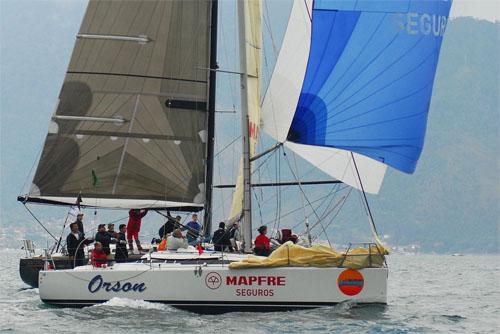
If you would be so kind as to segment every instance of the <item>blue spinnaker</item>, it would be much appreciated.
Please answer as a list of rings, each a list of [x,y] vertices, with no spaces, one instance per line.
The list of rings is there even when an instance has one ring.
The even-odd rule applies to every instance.
[[[434,78],[443,36],[452,0],[316,0],[313,5],[311,46],[307,68],[295,115],[288,136],[288,140],[303,144],[334,147],[360,153],[407,173],[413,173],[422,150]]]

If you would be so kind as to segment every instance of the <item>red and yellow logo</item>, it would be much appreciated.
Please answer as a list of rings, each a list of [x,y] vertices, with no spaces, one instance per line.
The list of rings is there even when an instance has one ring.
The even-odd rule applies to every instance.
[[[347,295],[352,296],[359,294],[362,290],[364,285],[364,279],[362,275],[359,271],[352,269],[346,269],[339,275],[338,280],[338,286],[342,293]]]

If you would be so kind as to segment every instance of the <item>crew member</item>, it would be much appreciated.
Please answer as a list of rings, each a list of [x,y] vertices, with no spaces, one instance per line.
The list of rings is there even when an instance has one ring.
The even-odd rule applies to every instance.
[[[212,238],[212,242],[214,245],[214,250],[222,252],[223,251],[233,251],[230,240],[230,231],[226,231],[224,222],[220,222],[218,230],[215,231]]]
[[[176,250],[180,248],[187,248],[188,244],[180,229],[175,229],[172,234],[167,239],[167,249],[170,250]]]
[[[100,242],[96,242],[94,246],[94,248],[91,254],[91,262],[94,267],[106,267],[107,265],[107,254],[104,252],[102,244]]]
[[[267,232],[267,226],[260,226],[258,230],[259,234],[256,238],[254,244],[255,242],[254,252],[256,255],[263,256],[268,256],[271,252],[270,243],[270,239],[266,236]]]
[[[78,227],[79,232],[81,232],[83,236],[85,235],[84,230],[83,222],[83,218],[84,214],[81,212],[79,212],[76,217],[75,223],[79,226]]]
[[[140,243],[138,236],[140,231],[141,223],[142,218],[147,214],[147,209],[138,210],[140,209],[131,209],[129,212],[129,218],[127,226],[127,238],[130,250],[133,251],[133,239],[135,239],[136,244],[139,251],[143,250]]]
[[[198,216],[195,212],[192,216],[192,220],[186,224],[186,227],[187,231],[186,235],[187,239],[189,245],[196,245],[197,241],[196,243],[199,233],[202,227],[198,221]]]
[[[81,266],[85,265],[85,261],[84,246],[89,244],[93,242],[92,238],[86,239],[83,234],[79,231],[78,224],[75,222],[70,224],[70,228],[71,232],[68,235],[66,239],[66,245],[70,260],[73,260],[75,266]]]
[[[160,239],[166,239],[166,237],[174,231],[174,229],[180,228],[180,223],[181,217],[176,215],[175,219],[169,214],[168,213],[166,223],[159,229],[158,233],[160,237]]]
[[[106,231],[105,224],[99,224],[98,227],[98,231],[95,236],[95,240],[101,244],[102,246],[103,251],[108,255],[110,254],[110,243],[116,243],[116,238],[113,237]]]
[[[117,242],[115,254],[115,261],[118,263],[122,262],[126,262],[128,258],[127,244],[126,239],[126,225],[122,223],[119,227],[118,239]]]
[[[113,223],[109,223],[107,226],[107,232],[110,236],[111,237],[116,239],[118,238],[118,234],[119,233],[115,232],[114,228],[114,224]]]
[[[239,225],[238,222],[234,222],[230,231],[230,240],[231,244],[235,251],[238,251],[238,242],[241,241],[241,233],[239,229]]]

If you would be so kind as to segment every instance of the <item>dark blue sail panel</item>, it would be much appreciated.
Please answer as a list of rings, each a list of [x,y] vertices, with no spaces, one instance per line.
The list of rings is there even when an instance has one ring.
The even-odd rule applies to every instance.
[[[363,154],[407,173],[413,173],[423,147],[429,106],[439,53],[452,1],[440,0],[322,0],[316,0],[313,5],[311,46],[307,68],[295,115],[288,136],[288,140],[303,144],[335,147]]]

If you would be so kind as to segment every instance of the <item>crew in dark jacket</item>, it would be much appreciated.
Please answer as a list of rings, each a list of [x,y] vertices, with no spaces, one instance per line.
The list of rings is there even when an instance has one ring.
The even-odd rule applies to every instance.
[[[85,235],[84,230],[83,222],[83,218],[84,214],[80,212],[79,214],[78,212],[76,219],[74,223],[76,223],[78,225],[78,229],[80,233],[82,233],[83,237]]]
[[[215,231],[213,237],[212,236],[212,241],[214,244],[214,249],[217,251],[226,251],[228,250],[232,252],[233,250],[230,240],[230,231],[226,231],[224,222],[220,222],[219,225],[219,229]]]
[[[167,222],[159,229],[158,233],[160,237],[160,239],[166,238],[168,234],[172,234],[175,229],[181,228],[180,224],[181,218],[180,216],[176,216],[174,220],[170,215],[168,215]]]
[[[107,225],[107,233],[111,236],[109,237],[118,239],[118,234],[119,233],[115,232],[114,228],[114,224],[112,223],[111,223]]]
[[[98,231],[95,236],[95,241],[101,243],[103,251],[108,255],[110,254],[110,246],[109,248],[110,243],[116,243],[116,238],[111,237],[111,235],[106,231],[105,224],[99,224],[98,227]]]
[[[127,244],[126,237],[126,224],[121,224],[119,227],[119,231],[115,255],[115,261],[118,263],[122,262],[126,262],[128,258]]]
[[[70,259],[74,259],[75,266],[80,266],[85,265],[84,246],[89,244],[94,241],[91,239],[86,239],[83,234],[79,231],[77,223],[73,223],[69,225],[71,230],[66,239],[66,245]]]

